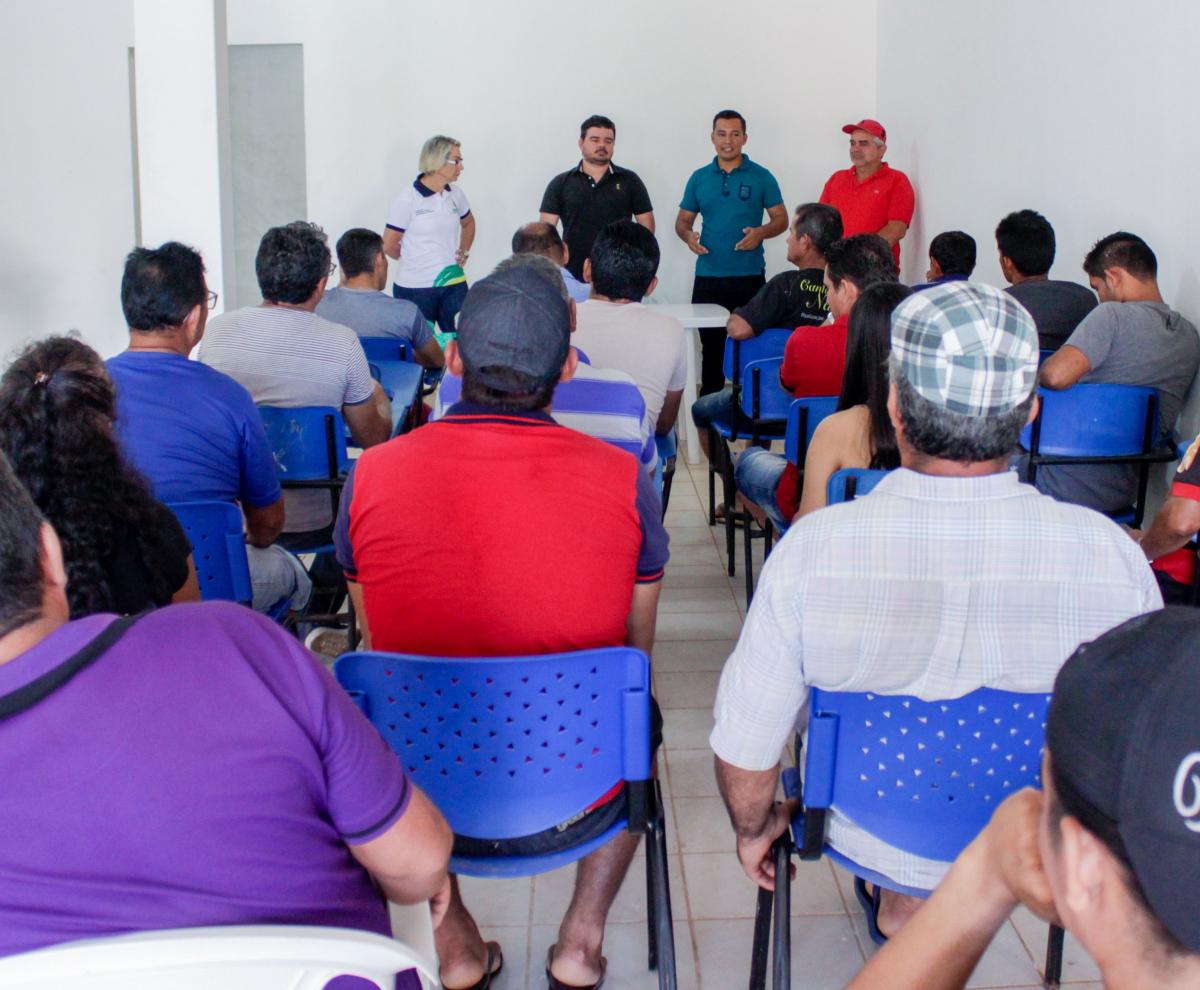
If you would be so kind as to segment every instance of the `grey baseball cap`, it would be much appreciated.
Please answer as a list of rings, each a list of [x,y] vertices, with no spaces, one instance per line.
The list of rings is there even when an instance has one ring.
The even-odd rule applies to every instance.
[[[512,389],[512,380],[489,373],[496,369],[506,369],[530,378],[537,387],[548,384],[560,374],[569,349],[570,327],[569,305],[560,288],[552,284],[544,274],[527,267],[517,267],[487,276],[469,289],[457,318],[457,345],[466,368],[475,380],[486,386],[503,390]]]
[[[909,384],[927,401],[950,412],[976,417],[1000,415],[1017,407],[1034,391],[1039,357],[1037,329],[1031,315],[1011,295],[986,285],[969,282],[950,282],[917,291],[901,302],[891,316],[892,352]]]

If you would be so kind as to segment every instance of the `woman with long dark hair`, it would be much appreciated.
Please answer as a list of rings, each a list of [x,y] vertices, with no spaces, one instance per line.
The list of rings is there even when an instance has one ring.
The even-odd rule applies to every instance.
[[[153,498],[145,481],[124,462],[112,433],[117,403],[113,384],[96,352],[73,336],[54,336],[31,345],[19,354],[0,379],[0,448],[62,543],[68,579],[67,592],[72,619],[98,612],[133,613],[172,602],[199,598],[188,539],[171,511]]]
[[[826,505],[828,480],[833,473],[844,468],[892,469],[899,466],[899,453],[894,430],[887,409],[889,386],[887,364],[891,345],[890,318],[894,309],[912,290],[898,283],[874,283],[861,293],[850,314],[847,339],[846,362],[837,410],[816,427],[805,458],[802,493],[797,518]]]

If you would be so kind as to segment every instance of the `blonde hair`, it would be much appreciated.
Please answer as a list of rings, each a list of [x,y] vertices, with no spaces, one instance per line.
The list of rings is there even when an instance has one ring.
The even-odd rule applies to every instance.
[[[435,135],[426,141],[422,148],[419,159],[419,168],[422,174],[430,174],[445,165],[453,150],[460,147],[460,142],[453,138],[443,135]]]

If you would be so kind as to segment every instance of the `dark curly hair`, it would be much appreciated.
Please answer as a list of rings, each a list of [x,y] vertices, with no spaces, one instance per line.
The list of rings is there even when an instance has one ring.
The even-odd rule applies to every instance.
[[[262,238],[255,260],[256,275],[263,300],[274,303],[301,304],[313,296],[321,280],[329,275],[331,256],[324,231],[318,225],[303,220],[269,229]]]
[[[23,349],[0,379],[0,449],[46,519],[55,529],[62,544],[68,580],[67,594],[72,618],[115,609],[115,598],[106,569],[119,539],[133,539],[140,559],[159,561],[168,550],[155,520],[157,511],[147,483],[124,461],[113,435],[116,406],[115,388],[98,354],[74,336],[54,336]],[[164,575],[147,568],[146,578],[153,601],[167,603],[174,592]]]

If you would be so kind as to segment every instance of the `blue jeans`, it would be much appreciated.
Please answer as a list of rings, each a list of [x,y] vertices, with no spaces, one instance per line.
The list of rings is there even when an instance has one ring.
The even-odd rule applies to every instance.
[[[698,430],[703,431],[707,430],[714,420],[719,419],[729,420],[732,413],[732,386],[728,386],[721,390],[703,395],[694,402],[691,412],[693,421]]]
[[[248,544],[246,548],[253,592],[252,607],[257,611],[265,613],[271,610],[284,598],[290,599],[289,609],[299,612],[307,605],[312,589],[312,582],[297,557],[278,545],[261,548]]]
[[[787,464],[785,457],[758,447],[748,447],[739,457],[734,468],[734,477],[737,489],[748,499],[760,506],[780,533],[786,531],[791,520],[785,519],[776,501],[776,491]]]

